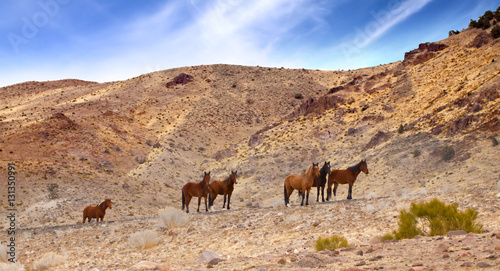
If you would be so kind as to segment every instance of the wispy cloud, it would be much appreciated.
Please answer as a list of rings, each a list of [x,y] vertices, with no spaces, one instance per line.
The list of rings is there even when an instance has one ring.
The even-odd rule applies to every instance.
[[[343,51],[345,57],[349,59],[357,54],[365,47],[369,45],[383,35],[392,28],[420,10],[433,0],[401,0],[397,1],[391,1],[383,8],[379,10],[372,10],[369,12],[373,19],[367,23],[361,28],[357,26],[354,30],[355,35],[351,36],[349,40],[341,44],[340,47]]]

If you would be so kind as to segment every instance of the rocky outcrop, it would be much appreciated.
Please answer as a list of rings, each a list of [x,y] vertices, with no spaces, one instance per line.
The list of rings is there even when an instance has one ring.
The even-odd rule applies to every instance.
[[[170,87],[180,84],[184,85],[192,81],[195,78],[192,76],[184,73],[180,73],[179,75],[175,77],[172,81],[168,82],[166,85],[167,88]]]
[[[444,44],[434,43],[422,43],[421,45],[420,43],[418,49],[413,50],[409,52],[405,53],[404,59],[403,63],[415,65],[420,64],[434,57],[436,52],[440,51],[448,47],[448,46]]]
[[[331,109],[337,108],[341,104],[345,104],[345,99],[339,95],[335,95],[329,94],[324,96],[317,99],[310,98],[303,103],[294,111],[286,117],[285,116],[284,120],[291,120],[295,119],[300,116],[319,116],[324,112]]]

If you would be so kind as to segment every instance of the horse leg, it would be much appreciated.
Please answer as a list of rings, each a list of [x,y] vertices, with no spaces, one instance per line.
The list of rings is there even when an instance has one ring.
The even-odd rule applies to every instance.
[[[320,186],[318,183],[317,190],[317,198],[316,202],[319,202]]]
[[[185,195],[184,197],[184,192],[182,192],[182,210],[184,210],[186,204]]]
[[[301,206],[304,206],[305,192],[306,191],[302,191],[302,195]]]
[[[228,210],[230,210],[230,200],[231,194],[228,194],[227,207]]]
[[[352,199],[352,189],[353,183],[349,183],[349,187],[347,199],[349,200]]]
[[[189,205],[192,197],[190,196],[192,195],[187,194],[185,197],[186,213],[189,213]]]
[[[338,182],[334,182],[333,194],[335,198],[336,197],[336,193],[339,183]]]
[[[224,209],[226,205],[226,194],[224,194],[224,198],[223,207],[222,209]]]
[[[331,183],[329,179],[328,181],[327,192],[327,199],[325,200],[329,201],[332,196],[332,181]]]
[[[204,198],[206,210],[207,213],[208,211],[207,198],[207,196],[204,197]]]
[[[201,197],[202,199],[201,195],[199,198],[198,196],[198,205],[197,212],[199,212],[199,208],[201,203]]]
[[[306,193],[307,193],[306,198],[306,206],[308,206],[308,202],[310,191],[311,190],[307,190]]]
[[[326,202],[325,201],[324,195],[325,185],[322,185],[321,188],[321,189],[322,202]]]

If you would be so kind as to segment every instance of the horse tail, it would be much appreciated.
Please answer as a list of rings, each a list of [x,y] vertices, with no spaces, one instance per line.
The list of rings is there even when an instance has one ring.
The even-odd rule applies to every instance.
[[[286,182],[285,180],[284,187],[284,196],[285,206],[287,206],[289,201],[286,187]]]
[[[183,190],[182,192],[182,210],[184,210],[186,203],[184,192]]]

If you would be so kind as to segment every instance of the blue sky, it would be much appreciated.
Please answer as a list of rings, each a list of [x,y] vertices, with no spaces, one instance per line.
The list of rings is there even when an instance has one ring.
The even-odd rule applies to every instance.
[[[333,0],[328,1],[288,0],[180,0],[176,1],[156,0],[140,1],[116,0],[4,0],[0,12],[0,87],[26,81],[41,81],[71,78],[102,82],[128,79],[145,73],[177,67],[217,63],[257,66],[335,70],[345,70],[378,65],[401,60],[406,52],[417,47],[419,43],[446,39],[449,30],[460,30],[467,27],[470,19],[476,19],[487,10],[496,10],[500,2],[491,0]]]

